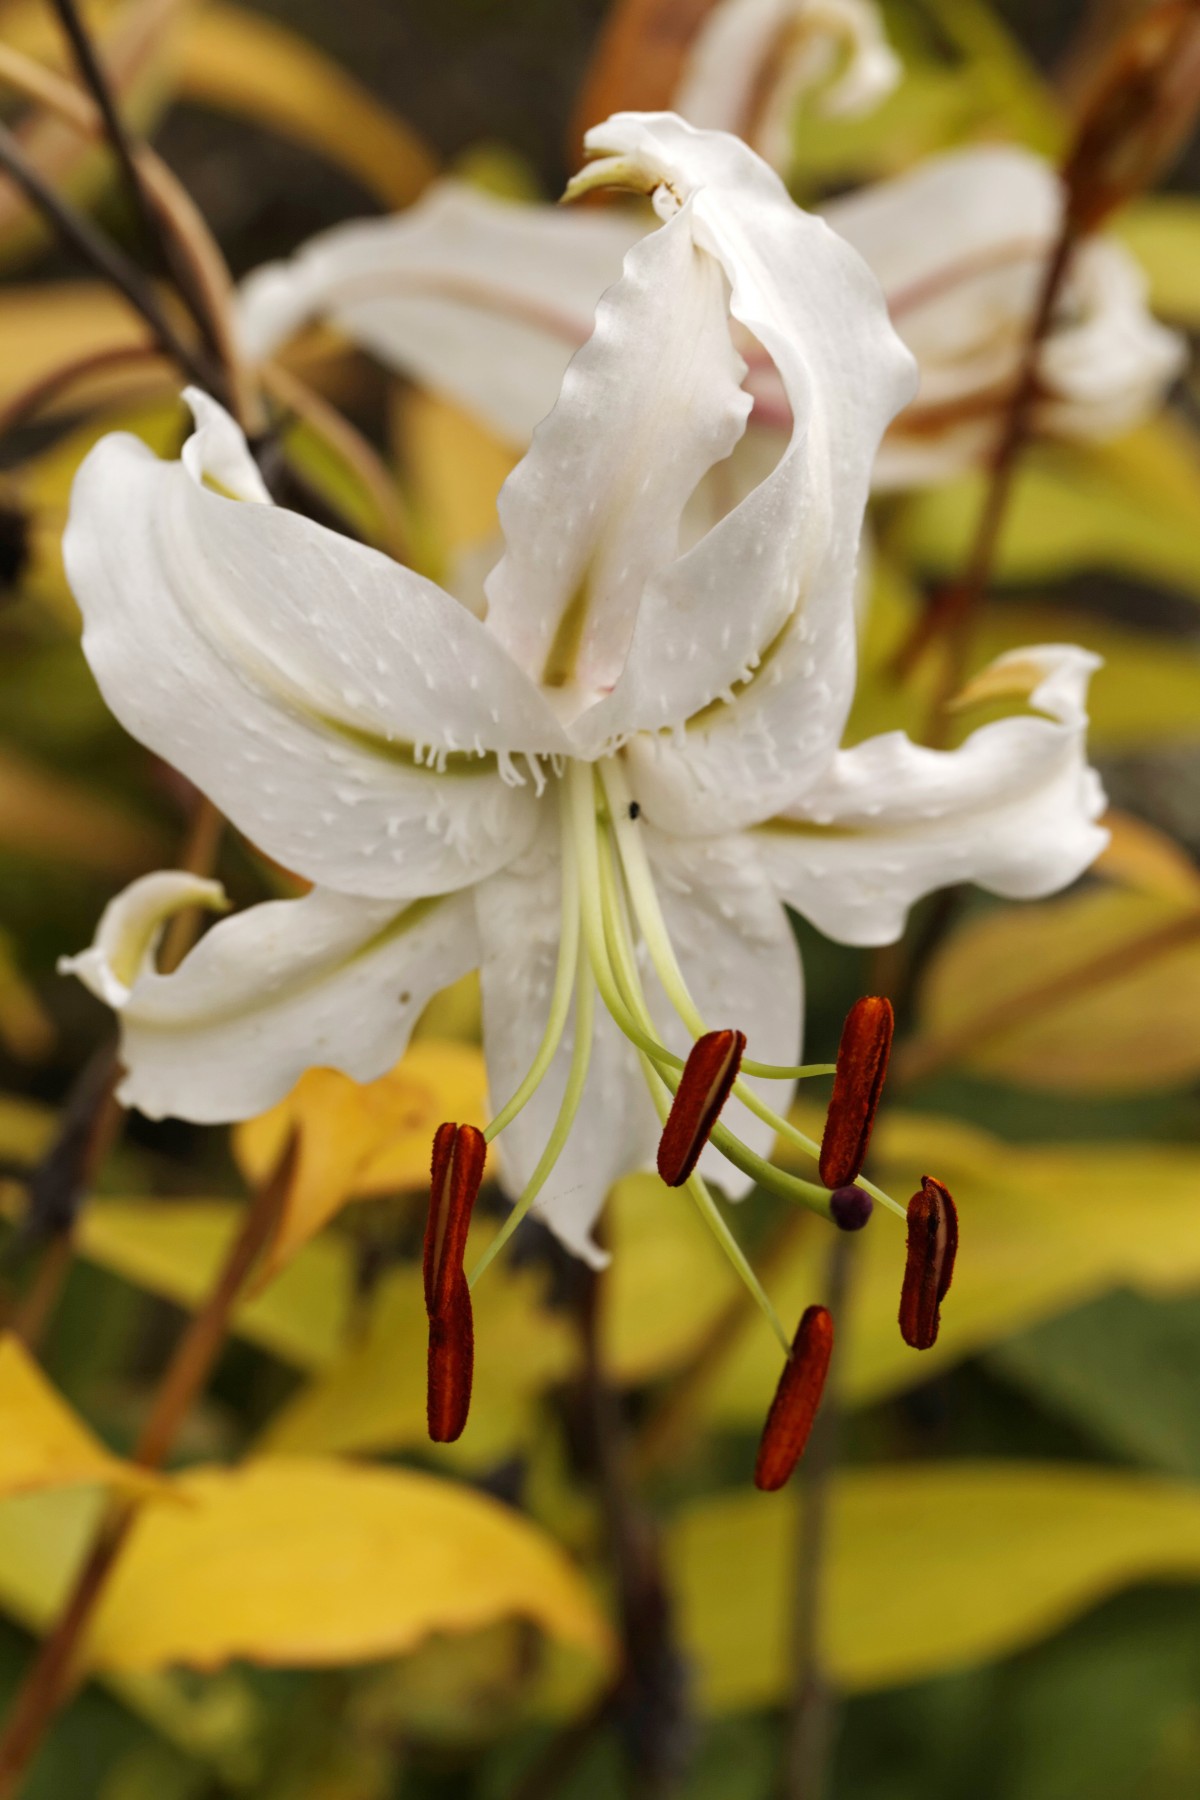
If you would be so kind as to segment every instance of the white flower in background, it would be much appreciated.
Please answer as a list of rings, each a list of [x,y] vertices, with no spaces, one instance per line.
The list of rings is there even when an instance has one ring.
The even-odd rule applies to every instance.
[[[872,0],[721,0],[702,18],[671,104],[680,115],[699,127],[727,130],[742,138],[783,173],[791,160],[792,124],[799,103],[811,95],[819,112],[829,116],[859,114],[878,104],[899,82],[902,67],[887,41],[880,13]]]
[[[567,213],[562,208],[500,201],[445,181],[402,216],[341,226],[313,240],[290,262],[260,269],[243,286],[242,335],[251,358],[267,356],[307,319],[323,316],[386,363],[462,405],[509,444],[522,449],[555,400],[566,363],[590,332],[596,298],[618,275],[624,250],[645,225],[615,212]],[[882,283],[895,327],[918,359],[920,393],[888,431],[872,475],[877,488],[920,486],[955,476],[987,455],[1015,380],[1042,270],[1061,221],[1062,188],[1051,166],[1026,151],[1000,147],[958,151],[930,159],[910,173],[829,204],[825,219],[864,256]],[[1142,272],[1116,240],[1097,236],[1079,247],[1041,354],[1037,429],[1066,438],[1099,438],[1125,431],[1154,410],[1185,361],[1185,342],[1147,313]],[[755,412],[732,464],[732,487],[745,492],[786,440],[791,415],[787,391],[769,357],[743,332]]]
[[[79,471],[64,545],[69,575],[85,619],[84,648],[108,703],[130,732],[189,776],[264,851],[316,884],[306,898],[263,904],[216,924],[170,976],[154,971],[157,928],[182,904],[224,904],[219,887],[177,873],[146,877],[111,904],[93,947],[68,965],[122,1015],[125,1102],[150,1114],[223,1122],[265,1111],[312,1065],[332,1065],[366,1082],[393,1066],[429,996],[475,966],[482,969],[485,1044],[504,1184],[581,1255],[596,1258],[591,1226],[613,1180],[652,1159],[661,1115],[692,1039],[709,1025],[742,1028],[754,1058],[703,1164],[735,1194],[759,1177],[779,1119],[762,1083],[773,1071],[786,1107],[802,1018],[801,972],[784,902],[848,944],[892,941],[916,898],[946,883],[973,880],[1009,897],[1043,895],[1073,879],[1103,847],[1100,789],[1085,760],[1083,700],[1094,658],[1066,646],[1019,653],[1032,711],[978,729],[957,752],[922,750],[897,733],[839,750],[854,683],[853,569],[879,434],[912,391],[912,362],[889,325],[877,284],[853,249],[793,205],[775,174],[737,139],[695,130],[671,115],[625,115],[590,133],[589,150],[608,155],[582,182],[624,181],[652,193],[662,225],[635,243],[498,506],[505,540],[482,623],[431,582],[370,549],[270,504],[238,430],[210,399],[191,395],[197,428],[176,464],[124,434],[104,438]],[[749,409],[731,318],[769,355],[795,422],[781,457],[757,486],[687,551],[679,550],[680,515],[697,485],[738,443]],[[828,1195],[766,1168],[775,1186],[821,1207]],[[693,1196],[722,1231],[706,1187],[693,1177]]]

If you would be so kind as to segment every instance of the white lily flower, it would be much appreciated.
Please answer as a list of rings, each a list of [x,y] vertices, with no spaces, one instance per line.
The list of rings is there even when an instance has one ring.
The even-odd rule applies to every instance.
[[[727,130],[743,138],[777,169],[785,172],[791,160],[792,121],[799,101],[813,94],[819,111],[830,117],[864,113],[885,98],[901,78],[901,63],[888,44],[880,12],[872,0],[721,0],[701,19],[672,102],[677,113],[699,127]]]
[[[754,1058],[701,1164],[736,1195],[756,1177],[828,1213],[829,1195],[763,1163],[780,1120],[764,1082],[782,1079],[785,1108],[798,1050],[802,974],[784,902],[856,945],[893,940],[912,901],[947,881],[978,880],[999,894],[1047,894],[1074,878],[1102,848],[1100,787],[1085,762],[1083,701],[1093,658],[1063,646],[1021,652],[1038,680],[1030,714],[984,727],[952,754],[919,749],[897,734],[839,751],[854,682],[853,574],[871,466],[882,429],[912,393],[912,362],[890,326],[877,283],[853,249],[791,202],[778,177],[741,142],[663,115],[621,115],[588,135],[599,162],[583,181],[621,181],[651,192],[663,224],[631,247],[551,410],[499,498],[506,547],[489,580],[486,621],[387,556],[268,503],[239,431],[212,400],[191,394],[197,429],[174,464],[124,434],[103,439],[78,473],[64,548],[89,660],[111,709],[134,736],[179,767],[254,843],[316,885],[305,898],[260,905],[216,924],[170,976],[154,971],[154,931],[173,905],[219,902],[220,891],[182,876],[148,876],[112,904],[93,948],[66,964],[121,1014],[125,1102],[151,1114],[220,1122],[258,1114],[282,1098],[306,1066],[331,1065],[367,1082],[394,1065],[427,998],[469,969],[482,968],[485,1043],[504,1186],[582,1256],[600,1261],[591,1228],[612,1181],[649,1160],[684,1057],[707,1025],[744,1029]],[[688,550],[679,550],[680,519],[694,489],[739,440],[749,409],[731,319],[770,354],[794,421],[783,455],[740,503]],[[693,1197],[724,1233],[700,1176]]]
[[[458,402],[507,443],[523,449],[555,399],[567,362],[590,332],[596,300],[618,273],[622,253],[644,227],[628,217],[501,201],[445,181],[405,215],[344,225],[316,238],[289,263],[272,265],[249,277],[241,296],[241,326],[248,354],[266,356],[306,319],[322,315],[393,368]],[[894,325],[919,362],[920,394],[888,430],[871,477],[877,489],[914,487],[951,478],[986,457],[1017,375],[1041,273],[1061,220],[1062,186],[1050,165],[1022,149],[998,147],[951,152],[826,207],[825,220],[864,256],[883,285]],[[1079,247],[1040,358],[1035,424],[1043,432],[1069,438],[1101,438],[1123,432],[1153,411],[1187,359],[1185,341],[1148,314],[1141,269],[1117,241],[1098,236]],[[743,337],[755,414],[725,483],[743,494],[785,441],[792,420],[786,388],[762,347]]]

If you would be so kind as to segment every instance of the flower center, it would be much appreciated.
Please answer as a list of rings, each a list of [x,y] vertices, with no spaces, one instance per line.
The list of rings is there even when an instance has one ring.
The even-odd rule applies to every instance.
[[[684,1058],[661,1042],[644,989],[641,968],[648,961],[675,1013],[694,1042],[713,1036],[692,997],[677,959],[658,897],[641,823],[618,755],[594,764],[572,760],[556,784],[561,836],[561,920],[558,963],[543,1037],[525,1078],[484,1131],[491,1143],[531,1100],[554,1061],[574,1006],[573,1048],[564,1094],[544,1151],[510,1215],[471,1274],[472,1287],[538,1199],[563,1152],[583,1098],[591,1055],[597,997],[628,1041],[640,1067],[652,1105],[666,1127],[687,1066]],[[798,1178],[754,1152],[708,1107],[712,1086],[706,1082],[700,1129],[732,1165],[774,1194],[839,1222],[829,1188]],[[833,1065],[784,1066],[743,1059],[733,1079],[721,1085],[782,1137],[818,1162],[822,1147],[769,1106],[745,1076],[787,1081],[833,1073]],[[702,1176],[694,1169],[694,1156],[680,1181],[787,1351],[789,1338]],[[903,1218],[905,1210],[870,1182],[858,1184]]]

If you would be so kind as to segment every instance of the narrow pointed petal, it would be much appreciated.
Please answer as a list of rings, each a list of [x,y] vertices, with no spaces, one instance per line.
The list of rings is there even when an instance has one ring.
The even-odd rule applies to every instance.
[[[1107,843],[1107,834],[1097,823],[1106,803],[1097,776],[1086,764],[1086,689],[1097,658],[1071,646],[1044,646],[1010,653],[992,666],[989,676],[1021,678],[1029,688],[1030,715],[1003,719],[980,728],[952,753],[924,749],[897,732],[877,737],[835,756],[827,773],[794,808],[752,834],[764,867],[781,897],[835,941],[859,945],[887,944],[901,936],[909,907],[923,895],[956,882],[972,882],[1008,898],[1032,898],[1055,892],[1083,873]]]
[[[255,361],[271,354],[304,323],[322,317],[389,366],[463,406],[510,445],[524,451],[537,424],[554,406],[568,361],[591,334],[598,297],[620,277],[624,254],[642,227],[622,214],[605,211],[574,212],[495,198],[457,181],[437,182],[413,207],[395,217],[342,224],[312,239],[293,259],[258,269],[241,285],[238,325],[247,355]]]
[[[945,1186],[930,1176],[922,1176],[922,1190],[909,1201],[907,1253],[899,1316],[901,1332],[905,1342],[917,1350],[931,1349],[938,1336],[941,1303],[950,1288],[958,1246],[958,1218],[955,1203]]]
[[[872,0],[719,0],[701,23],[673,101],[674,109],[694,125],[727,131],[746,140],[772,165],[784,172],[792,159],[792,123],[798,101],[815,89],[816,110],[827,115],[854,114],[877,104],[898,82],[902,68],[887,43],[880,14]]]
[[[565,741],[544,703],[482,625],[440,589],[374,551],[277,507],[229,499],[210,484],[248,483],[252,469],[234,425],[210,402],[194,396],[200,426],[178,463],[162,463],[133,437],[103,438],[77,475],[63,553],[84,618],[84,648],[107,701],[126,729],[189,776],[251,839],[289,868],[342,891],[400,898],[462,886],[505,861],[536,827],[533,791],[508,761],[507,752],[563,749]]]
[[[172,1116],[203,1122],[233,1121],[261,1114],[285,1096],[305,1069],[317,1065],[339,1068],[362,1082],[372,1080],[389,1070],[402,1054],[415,1021],[431,995],[475,966],[478,953],[471,896],[456,894],[399,908],[395,904],[357,899],[318,888],[301,900],[264,903],[215,925],[170,976],[153,971],[151,938],[142,931],[140,964],[127,960],[137,933],[124,924],[146,920],[154,900],[166,894],[152,885],[181,877],[145,877],[108,909],[93,947],[67,965],[118,1012],[125,1077],[118,1091],[122,1102],[154,1118]],[[224,898],[216,884],[205,884],[209,906]],[[193,889],[172,899],[206,899]]]
[[[727,455],[742,432],[751,401],[740,388],[744,367],[729,338],[725,277],[719,263],[698,246],[687,208],[629,250],[621,280],[600,300],[593,334],[570,366],[557,405],[538,429],[529,452],[506,482],[498,503],[507,551],[487,582],[489,625],[528,675],[559,691],[572,714],[608,692],[620,676],[647,583],[676,557],[683,508],[709,468]],[[546,518],[554,518],[553,549],[547,546]]]
[[[445,1123],[436,1132],[432,1151],[430,1204],[424,1243],[423,1272],[426,1308],[431,1318],[449,1306],[463,1272],[463,1259],[473,1208],[483,1179],[487,1148],[482,1132],[474,1126]]]
[[[427,1365],[427,1425],[432,1442],[447,1443],[456,1441],[466,1426],[472,1391],[474,1360],[474,1336],[472,1303],[466,1277],[460,1272],[447,1303],[430,1320]]]
[[[855,562],[872,461],[885,425],[913,391],[914,367],[891,327],[877,283],[862,261],[820,221],[797,209],[777,177],[747,146],[724,134],[696,132],[674,116],[621,114],[589,134],[589,148],[614,152],[612,166],[657,188],[656,205],[689,207],[696,243],[720,263],[730,284],[730,311],[773,363],[792,417],[791,434],[778,464],[743,500],[645,590],[624,672],[612,696],[587,721],[594,733],[671,730],[673,741],[632,747],[647,812],[667,829],[706,832],[732,829],[767,815],[828,758],[841,733],[853,685]]]
[[[834,1082],[822,1141],[819,1167],[821,1179],[829,1189],[848,1188],[855,1182],[866,1161],[872,1127],[886,1075],[894,1028],[892,1003],[886,997],[868,996],[857,1001],[846,1018],[839,1046]]]
[[[724,1029],[709,1032],[697,1040],[688,1058],[660,1140],[657,1157],[658,1174],[668,1186],[680,1187],[692,1173],[736,1079],[747,1042],[741,1031]]]
[[[797,1329],[791,1356],[782,1373],[761,1437],[755,1470],[755,1485],[762,1491],[776,1491],[786,1484],[804,1451],[820,1404],[833,1349],[834,1331],[832,1316],[822,1305],[808,1306]]]

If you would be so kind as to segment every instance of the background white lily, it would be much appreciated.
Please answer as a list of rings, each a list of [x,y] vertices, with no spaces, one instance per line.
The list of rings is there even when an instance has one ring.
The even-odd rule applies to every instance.
[[[624,251],[646,225],[625,211],[574,215],[558,207],[501,201],[451,181],[439,183],[410,211],[386,220],[347,223],[317,237],[292,260],[256,271],[242,287],[240,320],[246,352],[254,360],[269,355],[307,320],[323,316],[390,366],[462,405],[507,443],[522,450],[554,402],[568,360],[589,334],[597,296],[616,278]],[[1050,165],[1027,150],[987,146],[932,157],[907,174],[829,203],[825,220],[861,253],[881,281],[895,327],[918,359],[920,393],[888,430],[872,476],[876,488],[914,487],[950,478],[987,455],[1015,380],[1040,277],[1061,221],[1062,187]],[[1100,438],[1126,430],[1153,411],[1187,359],[1184,340],[1148,314],[1142,273],[1123,245],[1098,236],[1079,247],[1040,355],[1035,429],[1067,437]],[[755,404],[753,427],[735,459],[734,491],[744,492],[785,439],[790,417],[786,390],[762,348],[744,340]]]
[[[1100,787],[1085,762],[1083,697],[1094,658],[1065,646],[1020,652],[1034,713],[983,727],[953,754],[919,749],[897,733],[839,751],[854,682],[853,575],[872,462],[884,426],[912,392],[912,362],[890,326],[878,285],[854,250],[791,202],[777,176],[741,142],[664,115],[621,115],[588,136],[604,160],[582,179],[652,190],[661,226],[635,243],[499,504],[506,550],[489,579],[486,622],[387,557],[270,504],[240,432],[211,400],[190,395],[198,427],[175,464],[123,434],[101,441],[77,476],[64,553],[85,621],[84,648],[109,705],[132,734],[180,767],[257,845],[316,884],[304,899],[264,904],[215,925],[172,976],[154,972],[156,926],[180,904],[222,902],[219,888],[174,873],[144,878],[109,907],[93,948],[67,964],[122,1015],[125,1102],[150,1114],[227,1121],[265,1110],[315,1063],[371,1080],[395,1063],[427,998],[471,967],[482,968],[485,1043],[505,1180],[578,1254],[597,1258],[591,1226],[613,1180],[650,1160],[673,1068],[703,1025],[740,1026],[758,1063],[792,1064],[798,1052],[802,976],[784,901],[844,942],[889,942],[914,899],[947,881],[976,880],[1003,895],[1047,894],[1075,877],[1103,847]],[[731,319],[770,356],[794,422],[779,462],[699,543],[679,551],[680,517],[696,485],[737,444],[749,410]],[[771,1140],[774,1116],[751,1085],[727,1115],[747,1151],[721,1178],[737,1193]]]

